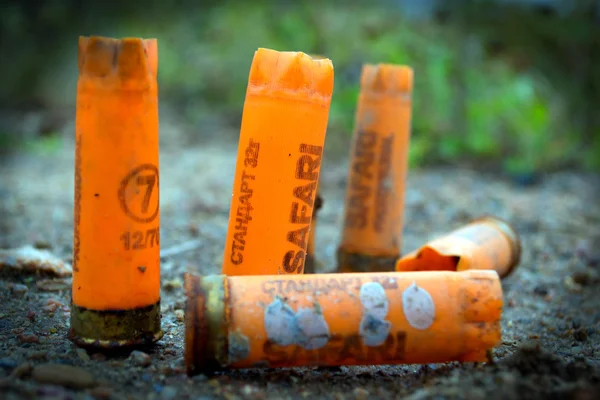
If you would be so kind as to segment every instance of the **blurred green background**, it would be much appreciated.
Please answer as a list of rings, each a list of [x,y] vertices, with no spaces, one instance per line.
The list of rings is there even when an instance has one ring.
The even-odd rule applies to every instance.
[[[3,1],[0,17],[1,76],[0,95],[0,144],[4,150],[24,146],[49,152],[73,136],[77,42],[78,35],[158,37],[161,132],[161,142],[167,145],[199,143],[205,140],[236,140],[252,54],[259,47],[304,52],[329,57],[335,65],[335,85],[326,144],[331,157],[346,157],[352,132],[361,64],[381,62],[407,64],[414,68],[415,80],[410,158],[412,165],[463,164],[519,175],[567,168],[600,171],[600,1],[507,1],[458,0],[288,1],[131,1],[110,7],[105,3],[68,0],[22,1]]]

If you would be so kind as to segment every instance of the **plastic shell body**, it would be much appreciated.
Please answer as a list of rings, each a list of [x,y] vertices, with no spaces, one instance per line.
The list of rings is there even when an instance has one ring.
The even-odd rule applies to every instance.
[[[80,37],[79,42],[79,76],[77,89],[74,224],[72,307],[69,337],[79,346],[116,347],[152,343],[162,336],[160,324],[160,248],[158,100],[157,73],[157,43],[155,39]]]
[[[500,326],[503,298],[499,277],[495,271],[473,271],[460,272],[360,273],[238,277],[186,275],[185,360],[189,374],[231,368],[403,364],[460,361],[486,361],[486,351],[498,344],[501,337]]]

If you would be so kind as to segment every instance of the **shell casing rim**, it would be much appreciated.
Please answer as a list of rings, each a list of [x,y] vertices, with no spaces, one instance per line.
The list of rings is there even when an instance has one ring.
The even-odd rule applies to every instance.
[[[161,325],[160,300],[148,306],[122,310],[96,310],[78,306],[72,303],[71,307],[70,326],[67,338],[78,346],[105,349],[112,349],[153,344],[162,338],[164,334]]]
[[[224,369],[228,363],[228,309],[227,305],[228,293],[225,275],[213,275],[201,277],[186,272],[184,279],[186,288],[186,306],[185,329],[186,335],[184,357],[188,374],[213,372]]]
[[[507,239],[511,248],[511,259],[507,271],[501,278],[504,278],[510,275],[516,268],[519,265],[522,253],[521,241],[518,232],[508,222],[501,218],[491,215],[487,215],[471,221],[471,223],[492,222],[497,228]]]

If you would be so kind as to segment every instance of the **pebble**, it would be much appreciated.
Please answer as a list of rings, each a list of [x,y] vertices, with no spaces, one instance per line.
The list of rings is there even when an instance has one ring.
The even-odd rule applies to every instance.
[[[14,360],[9,358],[1,358],[0,361],[0,368],[2,368],[8,370],[12,370],[17,367],[18,363]]]
[[[6,270],[17,274],[25,273],[36,274],[41,273],[49,276],[66,277],[72,275],[72,267],[48,251],[46,250],[40,250],[29,245],[18,248],[0,250],[0,271]]]
[[[530,353],[536,353],[541,351],[541,346],[539,341],[537,340],[529,340],[521,343],[520,347],[522,351]]]
[[[77,348],[76,352],[78,356],[82,361],[86,362],[90,361],[90,358],[86,350],[81,348]]]
[[[33,379],[40,383],[52,384],[66,387],[76,389],[91,388],[95,383],[93,376],[86,370],[78,367],[61,364],[43,364],[35,367],[32,372]]]
[[[143,352],[136,350],[133,350],[128,358],[128,360],[134,363],[135,365],[143,367],[150,365],[151,361],[151,359],[149,355]]]
[[[40,343],[39,335],[38,337],[37,335],[30,333],[22,333],[17,336],[18,340],[22,343]]]
[[[593,280],[591,276],[588,272],[584,271],[578,271],[573,273],[571,277],[573,281],[574,282],[579,285],[584,286],[588,285],[593,282],[591,281]]]
[[[167,280],[163,285],[163,286],[165,289],[170,291],[171,290],[180,289],[183,285],[182,281],[179,279],[176,278],[172,280]]]
[[[36,316],[36,314],[35,312],[30,310],[26,314],[26,318],[30,320],[30,321],[34,321]]]
[[[582,328],[580,328],[574,330],[573,335],[576,340],[581,342],[586,341],[588,337],[588,333],[586,329]]]
[[[37,390],[37,395],[43,398],[52,399],[66,399],[67,397],[65,390],[61,386],[53,385],[41,385]]]
[[[178,321],[183,322],[184,320],[185,314],[183,310],[178,309],[174,311],[175,316]]]
[[[160,398],[162,399],[169,400],[175,399],[177,396],[177,389],[173,387],[169,386],[165,386],[162,391],[161,394]]]
[[[366,390],[362,388],[356,388],[353,390],[353,394],[356,400],[364,400],[368,399],[370,393]]]
[[[90,395],[97,399],[107,399],[111,398],[113,390],[112,388],[105,386],[99,386],[94,388],[90,390]]]
[[[51,249],[52,247],[52,245],[47,241],[42,239],[38,239],[33,243],[33,247],[34,247],[37,249],[43,250],[46,249]]]
[[[68,290],[70,286],[66,281],[60,280],[50,279],[46,279],[36,283],[37,288],[43,291],[51,292]]]
[[[576,355],[580,354],[583,350],[584,349],[580,346],[575,346],[571,348],[571,353],[575,355]]]
[[[20,284],[15,284],[12,286],[12,290],[11,290],[13,294],[22,295],[26,293],[28,291],[28,287],[26,285]]]
[[[32,360],[43,360],[47,358],[47,352],[43,351],[35,351],[37,352],[33,352],[27,355],[27,359]]]
[[[253,394],[254,390],[254,389],[252,386],[248,385],[244,385],[242,389],[242,394],[246,396],[249,396]]]
[[[26,362],[21,364],[14,369],[11,374],[11,377],[17,378],[21,378],[22,377],[30,374],[32,370],[32,366],[30,363]]]
[[[546,296],[548,293],[548,289],[543,285],[537,285],[534,289],[534,293],[541,296]]]

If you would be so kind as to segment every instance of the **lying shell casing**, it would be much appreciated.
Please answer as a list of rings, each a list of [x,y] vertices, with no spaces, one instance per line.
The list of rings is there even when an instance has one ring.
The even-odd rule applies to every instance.
[[[498,217],[486,216],[475,220],[466,225],[432,241],[398,260],[396,266],[396,271],[429,271],[438,270],[461,271],[470,269],[495,270],[502,279],[511,274],[520,262],[521,252],[521,246],[520,239],[515,229]]]
[[[437,272],[324,274],[229,277],[218,275],[202,277],[187,273],[185,277],[186,308],[185,313],[185,362],[188,375],[225,369],[267,367],[405,364],[457,361],[486,361],[486,352],[501,340],[500,324],[503,302],[503,295],[498,274],[494,271],[469,270],[462,272]]]

